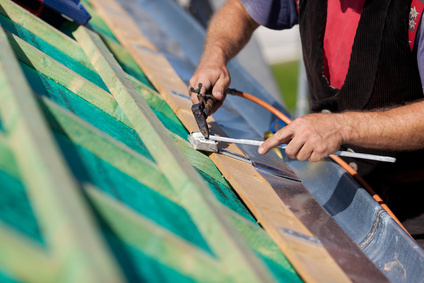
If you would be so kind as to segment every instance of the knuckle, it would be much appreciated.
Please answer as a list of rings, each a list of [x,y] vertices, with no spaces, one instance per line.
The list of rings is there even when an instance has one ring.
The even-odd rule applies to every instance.
[[[300,161],[304,161],[307,160],[307,156],[304,154],[299,154],[295,157]]]
[[[295,157],[296,159],[296,155],[294,151],[291,147],[287,147],[285,151],[287,156],[290,158],[294,159]]]
[[[308,161],[313,162],[317,162],[323,158],[318,155],[314,153],[315,154],[313,154],[309,157]]]

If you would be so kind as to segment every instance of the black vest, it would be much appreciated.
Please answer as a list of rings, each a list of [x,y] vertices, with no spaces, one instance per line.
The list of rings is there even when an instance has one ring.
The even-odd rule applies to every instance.
[[[303,54],[310,92],[310,104],[311,112],[320,112],[325,109],[335,112],[350,110],[368,110],[401,105],[423,98],[423,92],[419,74],[416,56],[410,49],[408,42],[408,33],[409,15],[411,0],[406,1],[394,0],[366,0],[358,26],[353,45],[348,71],[345,82],[340,90],[330,86],[323,73],[323,40],[326,20],[327,0],[300,0],[299,23]],[[372,183],[381,182],[389,174],[406,170],[424,169],[424,151],[412,152],[399,152],[376,150],[372,150],[346,145],[358,152],[388,155],[397,157],[398,161],[394,164],[355,160],[358,165],[358,172],[367,180]],[[353,159],[345,159],[350,163]]]

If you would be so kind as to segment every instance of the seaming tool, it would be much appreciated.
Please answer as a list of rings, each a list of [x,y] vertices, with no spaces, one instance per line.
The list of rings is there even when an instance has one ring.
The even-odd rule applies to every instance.
[[[207,91],[205,94],[201,94],[202,84],[199,82],[197,90],[192,87],[190,88],[190,92],[196,93],[199,103],[192,105],[192,112],[198,125],[200,131],[205,138],[209,138],[209,129],[208,125],[206,121],[207,117],[211,114],[213,107],[217,101],[212,94],[211,90]]]
[[[265,141],[242,139],[237,139],[217,136],[213,135],[209,135],[208,139],[199,132],[192,132],[189,136],[189,140],[195,149],[210,152],[219,152],[218,146],[218,142],[223,142],[239,144],[251,145],[256,146],[260,146]],[[333,155],[363,159],[385,162],[394,163],[397,159],[389,156],[383,156],[370,154],[358,153],[346,151],[336,151]],[[287,145],[280,145],[276,148],[285,149]]]

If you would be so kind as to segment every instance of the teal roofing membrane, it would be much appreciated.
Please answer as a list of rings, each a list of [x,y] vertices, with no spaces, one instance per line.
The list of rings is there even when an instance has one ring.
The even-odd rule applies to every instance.
[[[424,278],[424,253],[414,240],[410,238],[372,198],[367,192],[342,169],[334,163],[328,160],[314,164],[289,159],[284,155],[285,165],[274,156],[269,156],[264,159],[256,154],[256,149],[248,146],[239,146],[250,158],[260,160],[277,167],[284,167],[287,165],[301,178],[303,186],[297,186],[297,190],[290,192],[279,190],[279,194],[285,203],[290,202],[292,211],[301,217],[302,203],[294,201],[294,192],[309,198],[309,192],[320,203],[362,250],[368,257],[384,274],[392,282],[417,282]],[[181,60],[188,58],[186,65],[191,64],[193,72],[201,54],[205,31],[197,22],[174,2],[167,0],[132,0],[122,2],[124,7],[134,7],[133,3],[138,3],[142,9],[132,8],[127,10],[136,20],[139,26],[153,42],[160,41],[159,46],[168,46],[178,44],[186,56],[180,56]],[[213,117],[229,137],[240,138],[261,139],[264,132],[268,130],[273,119],[272,115],[259,107],[237,97],[229,96],[223,106]],[[281,109],[257,82],[253,80],[235,61],[229,63],[229,69],[232,76],[232,87],[255,95]],[[314,219],[304,219],[308,224],[303,223],[315,234],[324,234],[329,231],[321,231],[321,226],[314,224]],[[348,269],[354,268],[343,256],[338,259]],[[362,281],[367,279],[360,267],[356,273]],[[178,74],[183,78],[190,78],[190,71],[185,71]],[[166,34],[168,38],[153,36],[160,33]],[[163,48],[163,54],[167,56],[169,48]],[[373,282],[373,278],[369,278],[369,282]],[[179,68],[174,66],[178,73]],[[161,31],[152,32],[153,29]],[[332,251],[337,255],[337,250]],[[140,15],[143,9],[144,14]],[[276,181],[275,186],[279,187]],[[175,60],[171,62],[177,64]]]

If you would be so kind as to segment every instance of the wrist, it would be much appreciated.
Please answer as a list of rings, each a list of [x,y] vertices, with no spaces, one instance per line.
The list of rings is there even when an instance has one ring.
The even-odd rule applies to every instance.
[[[356,141],[359,137],[359,133],[357,130],[357,125],[360,123],[356,114],[357,113],[347,112],[346,113],[342,113],[338,114],[338,119],[337,119],[340,126],[340,129],[342,144],[355,144],[355,139]]]

